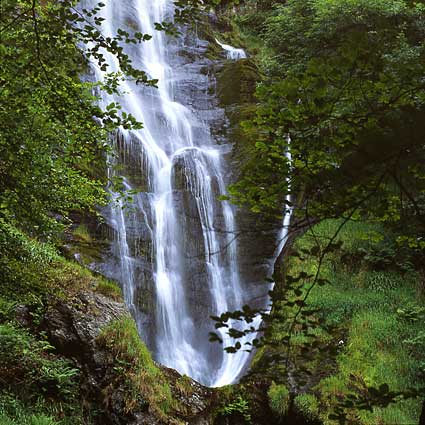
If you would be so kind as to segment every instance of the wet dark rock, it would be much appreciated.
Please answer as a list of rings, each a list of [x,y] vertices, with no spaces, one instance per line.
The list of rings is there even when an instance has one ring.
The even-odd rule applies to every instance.
[[[252,112],[255,84],[259,77],[256,67],[251,60],[228,61],[222,48],[216,43],[213,28],[206,24],[200,31],[199,38],[187,30],[180,40],[170,40],[174,53],[169,58],[174,77],[173,84],[178,88],[173,94],[173,100],[187,106],[193,113],[191,120],[192,138],[195,142],[212,140],[220,146],[226,161],[222,171],[225,185],[232,183],[239,177],[246,154],[245,148],[246,140],[240,128],[240,122]],[[128,208],[123,212],[130,260],[133,266],[133,292],[125,296],[132,299],[134,310],[130,312],[135,318],[144,341],[155,356],[157,302],[154,279],[155,262],[152,256],[154,242],[151,230],[155,225],[155,218],[149,205],[151,200],[150,171],[142,145],[135,137],[127,144],[118,134],[115,141],[117,150],[120,173],[132,187],[145,192],[134,196],[134,204],[137,208]],[[186,151],[173,163],[173,197],[178,225],[182,235],[179,250],[189,259],[182,272],[188,306],[195,328],[194,341],[207,341],[208,332],[214,330],[210,315],[214,313],[206,261],[203,234],[199,218],[200,212],[193,194],[187,186],[187,174],[192,169],[186,165],[196,153]],[[237,209],[235,214],[238,227],[232,236],[238,240],[237,257],[244,295],[242,302],[255,307],[265,307],[268,287],[264,286],[265,279],[271,274],[278,224],[260,222],[257,216],[244,209]],[[103,251],[103,257],[94,268],[109,278],[123,282],[121,262],[122,258],[116,244],[111,244],[109,248]],[[222,247],[227,247],[223,210],[218,201],[214,213],[212,226],[217,233],[222,233]],[[211,361],[212,370],[222,355],[221,346],[205,343],[205,358]],[[118,224],[111,213],[105,209],[105,228],[110,236],[110,241],[116,240]],[[143,106],[151,109],[152,121],[164,122],[164,110],[155,106],[157,93],[152,91],[152,106]],[[221,194],[216,180],[211,180],[211,186],[215,200]],[[155,126],[151,126],[153,139],[165,136],[155,133]]]
[[[102,295],[89,291],[79,293],[73,298],[69,300],[65,300],[57,299],[48,309],[44,317],[42,327],[46,329],[50,339],[55,347],[61,352],[65,354],[75,356],[83,360],[88,360],[95,356],[96,350],[96,345],[95,341],[102,329],[114,320],[119,318],[129,311],[122,302],[117,302]]]

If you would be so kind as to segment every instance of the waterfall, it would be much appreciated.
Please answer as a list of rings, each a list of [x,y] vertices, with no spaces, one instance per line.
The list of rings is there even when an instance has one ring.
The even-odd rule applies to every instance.
[[[232,60],[243,59],[247,57],[247,56],[244,50],[240,48],[236,48],[232,46],[225,44],[222,43],[216,39],[215,40],[220,47],[224,50],[225,50],[227,54],[227,58]]]
[[[283,249],[287,241],[289,236],[289,232],[293,210],[291,203],[292,199],[291,194],[291,183],[289,175],[286,180],[288,187],[288,192],[285,198],[285,209],[283,213],[283,217],[282,226],[279,232],[278,237],[278,244],[275,251],[274,258],[276,262]],[[287,137],[287,147],[285,152],[285,156],[287,160],[290,170],[292,169],[291,138],[289,134]]]
[[[238,309],[249,301],[239,272],[237,229],[234,207],[226,201],[218,201],[218,196],[225,193],[225,147],[216,143],[208,124],[200,119],[189,103],[190,96],[186,96],[187,104],[179,99],[180,82],[185,72],[179,72],[178,50],[185,41],[184,37],[174,40],[155,30],[155,22],[162,22],[173,15],[173,0],[104,0],[102,34],[107,37],[115,36],[118,28],[152,34],[152,39],[137,45],[127,44],[124,50],[132,60],[134,66],[144,70],[150,78],[158,79],[158,88],[139,86],[128,80],[121,84],[120,95],[102,94],[101,107],[114,102],[143,123],[143,130],[120,130],[111,138],[115,154],[111,158],[110,177],[121,177],[124,190],[132,194],[133,202],[128,202],[116,193],[112,193],[113,202],[104,215],[115,236],[111,251],[117,262],[109,265],[112,275],[122,282],[125,300],[137,323],[139,331],[158,361],[209,386],[222,386],[236,381],[247,365],[250,354],[241,350],[235,354],[226,354],[222,346],[208,342],[208,332],[212,330],[211,316]],[[246,57],[242,50],[222,45],[231,58]],[[119,65],[114,57],[103,52],[110,66],[108,71],[120,72]],[[224,328],[217,331],[226,346],[232,343]],[[95,77],[99,82],[105,77],[103,72],[93,63]],[[94,0],[84,0],[85,6],[95,6]],[[231,323],[231,327],[241,327],[244,323]]]

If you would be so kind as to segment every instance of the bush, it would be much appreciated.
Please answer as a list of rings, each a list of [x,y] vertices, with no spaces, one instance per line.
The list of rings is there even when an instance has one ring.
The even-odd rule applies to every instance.
[[[240,396],[239,395],[236,399],[228,403],[219,409],[217,413],[222,416],[230,416],[234,415],[241,416],[246,424],[251,424],[251,417],[250,413],[249,402]]]
[[[0,218],[0,296],[9,301],[17,301],[24,303],[35,294],[39,295],[46,292],[46,284],[43,278],[46,270],[53,262],[59,258],[53,247],[47,244],[41,243],[26,236],[20,231]]]
[[[36,340],[25,331],[12,325],[7,324],[5,325],[0,325],[0,373],[4,384],[18,392],[24,395],[30,396],[35,393],[60,399],[68,399],[74,397],[76,390],[76,383],[74,378],[79,372],[66,360],[57,358],[50,354],[52,347],[48,342]],[[22,387],[22,382],[26,383]]]
[[[290,394],[287,388],[283,385],[277,385],[273,382],[268,391],[269,403],[271,409],[277,416],[282,417],[287,416],[290,404]]]
[[[296,396],[294,400],[294,407],[297,413],[303,416],[305,419],[313,421],[319,419],[319,403],[315,395],[309,394],[301,394]]]

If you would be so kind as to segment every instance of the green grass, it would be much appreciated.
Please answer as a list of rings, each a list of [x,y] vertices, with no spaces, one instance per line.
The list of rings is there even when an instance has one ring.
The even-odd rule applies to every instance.
[[[125,410],[129,412],[139,405],[146,405],[150,411],[166,422],[169,418],[169,414],[178,409],[178,404],[173,398],[170,387],[161,371],[154,363],[148,350],[141,340],[133,319],[129,316],[117,320],[106,327],[99,336],[97,342],[108,349],[112,356],[110,360],[115,371],[116,381],[114,387],[121,384],[125,390],[124,398]]]
[[[416,296],[418,276],[413,270],[406,272],[395,262],[382,268],[378,246],[391,253],[385,233],[380,224],[353,222],[346,223],[336,239],[343,244],[326,256],[319,274],[330,282],[324,286],[314,286],[307,300],[307,308],[318,310],[314,316],[323,323],[310,329],[310,338],[297,325],[291,340],[297,364],[307,367],[313,375],[322,377],[306,396],[317,396],[318,410],[321,419],[326,424],[337,424],[327,419],[336,403],[351,393],[364,394],[366,387],[388,384],[391,390],[401,390],[423,387],[425,383],[425,371],[423,359],[425,340],[421,333],[425,317],[421,302]],[[347,415],[354,424],[375,425],[404,425],[418,423],[421,402],[417,398],[391,404],[384,409],[376,408],[373,412],[350,410]],[[301,272],[315,274],[318,269],[318,261],[316,257],[306,254],[318,241],[322,247],[328,242],[341,222],[330,220],[315,226],[313,230],[297,240],[295,248],[301,255],[289,258],[289,273],[295,277]],[[271,327],[275,343],[281,340],[287,334],[289,320],[281,319]],[[311,358],[303,357],[301,350],[303,345],[309,346],[315,339],[323,347]],[[296,309],[276,305],[284,317],[288,317]],[[304,291],[311,286],[312,279],[302,281],[297,285]],[[326,352],[326,347],[336,347]],[[258,354],[264,356],[264,349]],[[286,350],[283,342],[281,350]],[[256,362],[261,363],[257,355]]]
[[[116,282],[111,281],[104,279],[100,279],[102,280],[99,280],[95,288],[95,292],[96,292],[113,299],[117,301],[122,301],[123,294],[121,289]]]
[[[12,418],[4,414],[0,413],[0,425],[59,425],[59,422],[55,421],[51,416],[47,416],[43,414],[37,415],[39,414],[29,414],[28,416],[24,413],[20,414],[18,417]]]

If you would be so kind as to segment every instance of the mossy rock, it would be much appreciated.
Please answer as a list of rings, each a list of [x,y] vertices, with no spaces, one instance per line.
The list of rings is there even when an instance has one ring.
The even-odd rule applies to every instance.
[[[253,103],[255,99],[254,95],[257,83],[260,79],[259,70],[253,61],[249,59],[243,59],[236,61],[230,61],[225,64],[222,69],[217,72],[217,94],[219,101],[222,106],[226,106],[236,104],[240,105],[246,103]]]

